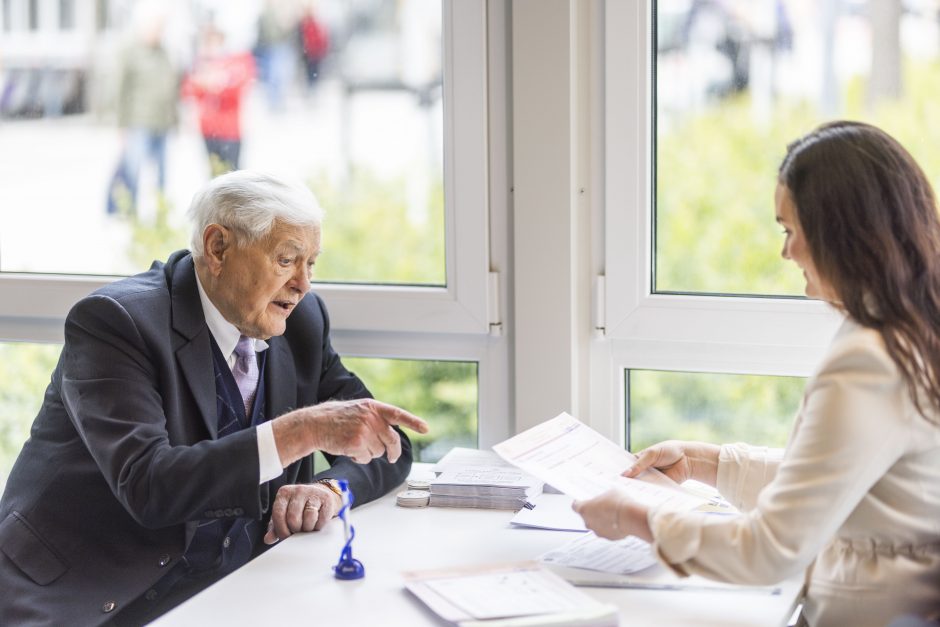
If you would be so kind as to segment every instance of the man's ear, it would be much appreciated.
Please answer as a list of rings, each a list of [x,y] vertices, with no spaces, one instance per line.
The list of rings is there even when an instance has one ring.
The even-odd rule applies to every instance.
[[[218,276],[221,271],[227,251],[232,247],[234,243],[233,234],[230,230],[218,224],[213,223],[206,226],[203,236],[204,259],[208,268],[213,276]]]

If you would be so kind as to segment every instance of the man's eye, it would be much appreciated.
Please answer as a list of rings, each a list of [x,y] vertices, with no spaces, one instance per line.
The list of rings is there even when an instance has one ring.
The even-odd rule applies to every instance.
[[[284,257],[280,257],[278,261],[279,264],[284,267],[288,267],[293,264],[293,259]]]

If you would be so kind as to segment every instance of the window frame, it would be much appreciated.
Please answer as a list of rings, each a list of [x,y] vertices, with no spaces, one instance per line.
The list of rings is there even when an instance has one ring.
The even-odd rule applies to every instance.
[[[626,417],[624,371],[630,369],[678,370],[738,374],[806,376],[812,372],[843,316],[825,303],[800,298],[764,296],[731,296],[654,293],[652,284],[654,244],[653,240],[655,125],[653,26],[654,0],[640,0],[634,3],[606,2],[603,41],[604,157],[604,270],[598,290],[603,342],[596,343],[594,362],[607,376],[595,377],[591,395],[610,419],[594,426],[625,442]],[[768,212],[771,208],[773,173],[768,173]]]

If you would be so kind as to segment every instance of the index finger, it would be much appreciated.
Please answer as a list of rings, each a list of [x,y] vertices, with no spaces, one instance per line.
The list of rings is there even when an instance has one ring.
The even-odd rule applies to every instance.
[[[428,433],[429,427],[427,423],[422,419],[401,408],[378,401],[374,401],[379,416],[387,423],[391,425],[398,425],[407,427],[412,430],[422,434]]]

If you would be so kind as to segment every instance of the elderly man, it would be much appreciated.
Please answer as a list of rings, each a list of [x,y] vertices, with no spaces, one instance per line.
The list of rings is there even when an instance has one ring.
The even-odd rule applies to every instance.
[[[330,343],[328,318],[322,301],[309,291],[312,268],[319,252],[321,211],[309,189],[241,170],[216,178],[194,199],[190,212],[193,223],[192,252],[179,251],[145,273],[109,284],[76,304],[65,321],[65,345],[30,435],[10,475],[0,508],[0,624],[143,624],[245,563],[267,546],[296,532],[322,528],[341,508],[335,479],[347,479],[358,504],[374,499],[401,483],[411,466],[411,445],[397,425],[425,433],[427,423],[403,410],[372,400],[364,384],[344,367]],[[315,476],[311,453],[322,450],[332,467]]]

